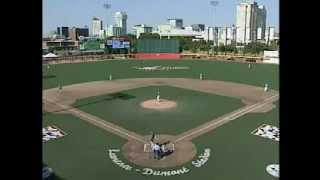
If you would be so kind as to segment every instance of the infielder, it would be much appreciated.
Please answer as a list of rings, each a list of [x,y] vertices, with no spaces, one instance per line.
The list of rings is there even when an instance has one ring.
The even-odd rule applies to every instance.
[[[268,84],[266,82],[264,90],[266,93],[268,90]]]
[[[160,93],[158,89],[158,93],[156,97],[157,102],[160,103]]]
[[[63,85],[59,84],[59,91],[61,94],[62,90],[62,86]]]

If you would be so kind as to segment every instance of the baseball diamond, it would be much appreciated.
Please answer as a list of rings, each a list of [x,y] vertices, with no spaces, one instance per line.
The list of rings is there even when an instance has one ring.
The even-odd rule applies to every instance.
[[[275,164],[279,163],[278,142],[252,134],[252,132],[263,124],[268,124],[274,127],[279,127],[278,112],[279,108],[278,75],[278,66],[269,64],[256,64],[250,68],[243,63],[206,61],[196,60],[163,61],[159,60],[111,60],[107,61],[73,64],[60,64],[50,65],[50,69],[43,77],[43,127],[53,126],[60,127],[67,136],[43,143],[43,160],[53,168],[57,177],[61,179],[71,180],[104,179],[159,179],[163,178],[172,179],[196,179],[199,174],[208,179],[257,179],[266,180],[274,178],[265,169],[270,164]],[[161,145],[163,153],[159,159],[154,158],[151,141]],[[169,70],[145,71],[142,67],[176,67]],[[108,78],[105,74],[112,74],[112,79]],[[199,78],[199,74],[205,74],[205,78]],[[266,82],[268,86],[268,91],[264,91]],[[151,136],[150,132],[154,133],[155,137]]]

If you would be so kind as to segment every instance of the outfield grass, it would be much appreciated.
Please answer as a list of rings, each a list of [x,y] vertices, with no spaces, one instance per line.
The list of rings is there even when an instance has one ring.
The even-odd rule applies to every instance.
[[[74,64],[66,64],[50,65],[50,70],[44,68],[43,88],[46,89],[56,87],[60,84],[65,85],[93,81],[103,80],[107,79],[109,74],[112,74],[114,79],[153,77],[172,77],[199,78],[199,73],[205,73],[205,78],[214,80],[229,81],[259,86],[264,86],[265,83],[269,83],[270,88],[277,90],[279,88],[278,83],[279,83],[278,79],[278,65],[266,64],[252,64],[252,68],[248,70],[248,64],[243,63],[231,62],[208,61],[200,60],[181,60],[177,61],[157,60],[111,60],[109,61],[105,61]],[[157,66],[155,65],[170,66],[188,66],[192,68],[189,70],[163,71],[153,72],[146,72],[132,68],[134,66]]]
[[[151,86],[123,91],[120,93],[126,97],[122,98],[115,98],[113,94],[109,94],[77,100],[73,106],[78,108],[86,112],[94,115],[132,131],[142,134],[150,134],[150,131],[166,134],[175,135],[196,127],[206,122],[244,106],[240,99],[206,93],[168,86]],[[177,107],[163,112],[155,110],[146,109],[140,106],[140,103],[146,100],[155,99],[156,93],[159,88],[162,98],[168,99],[177,102]]]

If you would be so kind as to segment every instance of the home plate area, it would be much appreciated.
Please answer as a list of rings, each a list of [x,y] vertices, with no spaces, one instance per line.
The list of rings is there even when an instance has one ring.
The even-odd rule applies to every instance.
[[[165,144],[164,146],[161,146],[163,152],[173,152],[175,150],[174,145],[173,143],[169,143],[169,141],[167,145],[165,141],[164,145]],[[152,152],[151,144],[144,144],[144,152],[148,152],[148,153]]]
[[[43,139],[42,137],[43,141],[43,142],[47,142],[51,140],[58,139],[63,137],[67,134],[60,129],[53,125],[50,126],[48,126],[42,129]]]
[[[258,127],[258,128],[251,132],[251,134],[252,134],[266,138],[267,138],[271,139],[275,141],[279,141],[280,135],[279,128],[277,127],[265,124],[262,124],[262,125]]]
[[[155,158],[154,154],[151,148],[151,143],[143,143],[136,141],[129,141],[122,146],[123,153],[126,159],[135,164],[140,166],[160,169],[161,168],[167,168],[179,166],[184,164],[192,160],[196,156],[197,150],[195,145],[190,141],[183,141],[175,143],[172,143],[173,136],[160,134],[160,138],[155,140],[155,144],[156,143],[160,144],[160,147],[163,147],[162,152],[161,158]],[[151,136],[145,136],[147,141]]]

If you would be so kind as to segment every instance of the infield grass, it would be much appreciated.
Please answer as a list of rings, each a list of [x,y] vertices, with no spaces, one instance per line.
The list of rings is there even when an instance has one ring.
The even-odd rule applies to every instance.
[[[196,127],[206,122],[244,106],[240,99],[223,96],[168,86],[148,86],[150,87],[145,87],[122,91],[118,93],[108,94],[77,100],[73,106],[81,110],[118,125],[132,131],[142,134],[150,134],[151,131],[161,134],[166,134],[175,135]],[[176,102],[178,107],[162,111],[147,109],[140,106],[140,103],[147,100],[155,99],[158,89],[160,90],[161,97]]]

